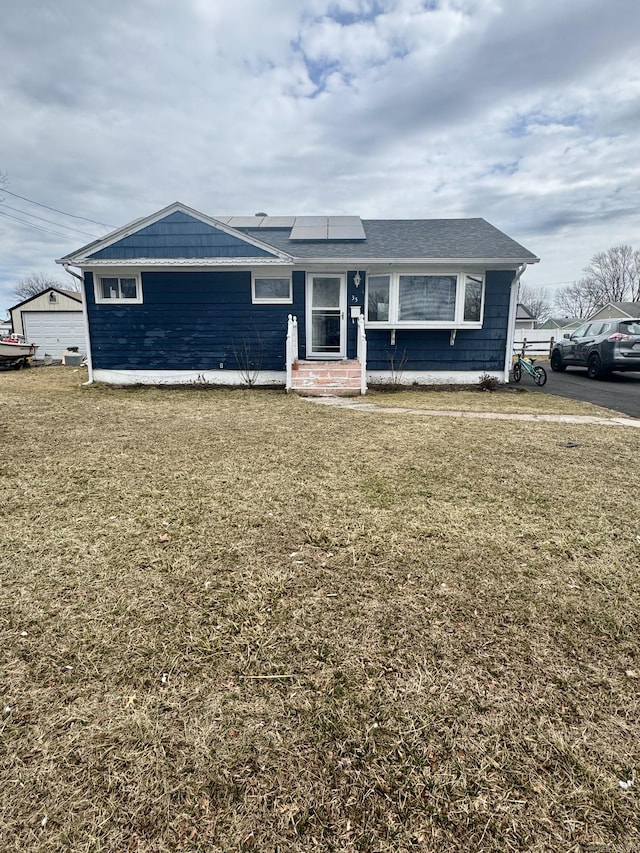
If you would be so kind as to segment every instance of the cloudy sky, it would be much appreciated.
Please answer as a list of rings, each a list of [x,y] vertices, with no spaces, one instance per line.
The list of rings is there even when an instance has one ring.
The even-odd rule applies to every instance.
[[[179,200],[207,214],[352,214],[367,218],[484,217],[541,257],[542,263],[526,271],[525,282],[551,290],[577,279],[593,253],[624,241],[640,249],[640,2],[634,0],[92,0],[25,0],[4,4],[0,26],[0,167],[7,191],[0,193],[0,310],[14,303],[10,291],[17,279],[33,271],[68,278],[53,260],[118,226]]]

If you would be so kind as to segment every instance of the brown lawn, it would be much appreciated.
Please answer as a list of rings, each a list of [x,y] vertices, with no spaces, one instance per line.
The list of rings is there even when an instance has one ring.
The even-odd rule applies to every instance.
[[[640,755],[640,503],[637,490],[640,431],[620,427],[457,420],[324,408],[278,392],[82,387],[83,370],[45,368],[0,374],[0,636],[3,660],[0,678],[0,848],[4,851],[400,851],[631,850],[639,847],[638,798]],[[529,396],[525,406],[549,406],[549,398]],[[564,411],[585,411],[567,401],[555,402]],[[484,396],[498,407],[501,394]]]

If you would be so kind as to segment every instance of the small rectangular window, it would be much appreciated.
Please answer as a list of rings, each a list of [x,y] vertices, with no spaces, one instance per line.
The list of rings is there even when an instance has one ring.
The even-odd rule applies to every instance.
[[[95,294],[97,303],[127,302],[132,303],[142,303],[142,295],[140,281],[137,276],[128,276],[124,277],[110,276],[96,276]]]
[[[390,276],[386,275],[374,275],[367,278],[367,292],[368,320],[372,322],[387,322],[389,318],[390,294]]]
[[[292,303],[292,283],[291,278],[271,277],[255,277],[253,280],[253,288],[252,301],[255,303]]]

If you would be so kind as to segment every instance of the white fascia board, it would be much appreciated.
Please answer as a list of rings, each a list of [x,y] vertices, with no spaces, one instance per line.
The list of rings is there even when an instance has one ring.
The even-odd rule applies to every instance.
[[[213,268],[252,268],[270,266],[292,269],[292,262],[285,258],[190,258],[180,259],[144,258],[121,260],[89,258],[78,258],[73,265],[85,270],[109,268],[126,269],[146,269],[171,270],[177,267],[195,270]]]
[[[370,266],[402,264],[403,265],[431,265],[464,267],[465,266],[482,266],[492,268],[498,268],[511,269],[515,266],[539,263],[539,258],[461,258],[374,258],[370,257],[362,258],[355,257],[343,258],[302,258],[294,256],[293,261],[296,267],[306,265],[320,266],[326,264],[348,266],[358,265],[362,268]]]
[[[104,259],[77,256],[73,262],[63,259],[55,262],[72,263],[73,266],[83,267],[102,266],[126,267],[133,266],[163,266],[169,268],[177,266],[199,267],[222,266],[253,266],[276,265],[291,266],[297,270],[331,268],[364,270],[370,267],[394,266],[398,265],[411,266],[426,266],[462,269],[469,268],[512,269],[526,263],[534,263],[534,261],[472,259],[424,259],[418,258],[402,259],[342,258],[338,259],[281,257],[268,258],[254,257],[228,258],[139,258],[122,260]]]
[[[221,221],[208,216],[179,202],[176,202],[147,217],[137,219],[111,233],[105,237],[84,246],[75,252],[60,259],[56,259],[56,263],[66,263],[76,266],[80,266],[80,262],[95,252],[100,251],[154,223],[176,212],[181,212],[237,238],[248,244],[268,252],[274,256],[283,260],[288,260],[291,256],[260,240],[253,238]]]

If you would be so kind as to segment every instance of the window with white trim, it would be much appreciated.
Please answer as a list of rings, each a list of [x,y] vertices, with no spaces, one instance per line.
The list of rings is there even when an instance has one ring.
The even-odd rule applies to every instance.
[[[386,327],[429,328],[480,328],[482,323],[484,296],[484,276],[480,274],[454,273],[443,273],[399,272],[381,275],[375,274],[367,276],[367,323]]]
[[[277,304],[291,304],[293,301],[292,290],[292,280],[290,276],[286,277],[254,275],[252,278],[252,303]]]
[[[140,278],[138,275],[117,276],[105,275],[96,275],[95,280],[95,297],[96,303],[105,303],[105,304],[117,302],[128,303],[142,303],[142,294]]]

